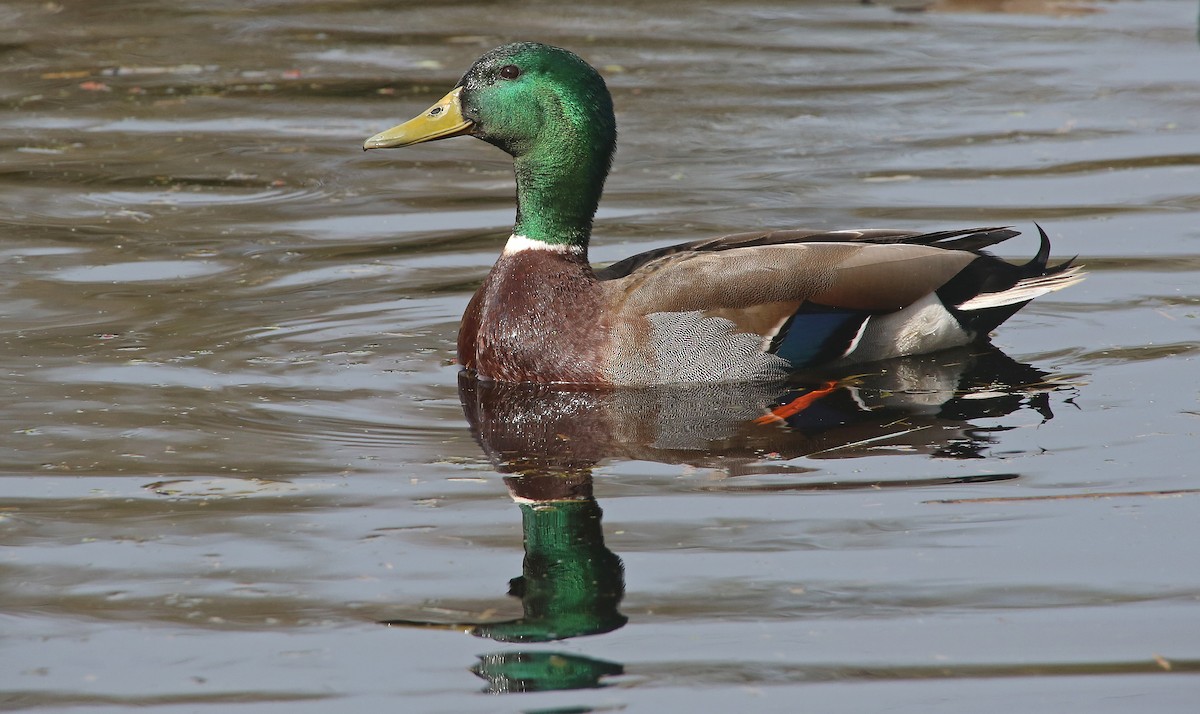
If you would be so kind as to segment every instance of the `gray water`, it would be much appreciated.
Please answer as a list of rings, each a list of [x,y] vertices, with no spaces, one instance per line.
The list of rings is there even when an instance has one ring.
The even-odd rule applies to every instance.
[[[1200,387],[1200,62],[1194,1],[935,3],[922,12],[849,2],[649,4],[294,2],[0,2],[0,370],[5,404],[0,413],[0,708],[9,711],[289,712],[774,711],[1193,712],[1200,687],[1200,572],[1194,546],[1200,503]],[[600,262],[684,240],[764,227],[937,229],[1009,223],[1026,232],[1000,251],[1018,261],[1036,252],[1034,220],[1046,227],[1059,257],[1080,256],[1089,279],[1028,306],[995,335],[996,353],[952,353],[876,367],[785,423],[754,423],[766,410],[820,386],[671,390],[607,396],[460,387],[452,353],[459,315],[507,237],[513,214],[510,159],[470,138],[364,156],[361,140],[426,108],[486,49],[519,38],[568,46],[602,69],[614,94],[622,136],[591,253]]]

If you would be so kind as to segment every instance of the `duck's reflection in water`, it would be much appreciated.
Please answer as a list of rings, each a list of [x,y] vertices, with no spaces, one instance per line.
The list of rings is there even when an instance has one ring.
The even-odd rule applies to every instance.
[[[623,563],[604,544],[600,509],[592,490],[592,468],[606,458],[690,464],[719,470],[731,476],[779,471],[779,459],[857,457],[879,454],[914,453],[953,458],[978,458],[1004,426],[978,427],[971,420],[1001,417],[1025,408],[1052,419],[1047,393],[1057,388],[1042,371],[1014,361],[997,350],[978,348],[877,364],[860,374],[778,384],[702,385],[602,392],[482,383],[464,375],[460,381],[460,397],[473,434],[496,467],[521,511],[525,554],[521,576],[511,579],[508,593],[521,599],[524,614],[514,620],[471,622],[388,620],[385,625],[455,629],[502,642],[535,643],[603,633],[622,627],[628,619],[617,610],[624,593]],[[489,682],[489,691],[503,692],[596,687],[603,677],[622,673],[621,664],[552,651],[524,650],[481,655],[472,671]],[[1011,474],[895,482],[768,484],[761,489],[902,487],[1016,478]],[[790,475],[808,469],[791,467]]]
[[[521,575],[510,580],[508,594],[522,600],[523,617],[503,621],[454,623],[411,620],[386,620],[384,624],[395,626],[448,628],[503,642],[537,643],[608,632],[623,626],[628,619],[617,610],[625,591],[622,561],[605,546],[601,524],[602,511],[593,496],[590,468],[540,472],[532,466],[532,460],[522,460],[522,473],[504,477],[509,491],[521,510],[525,554]],[[586,688],[598,686],[601,678],[622,673],[622,665],[572,654],[549,651],[512,651],[481,655],[472,671],[488,681],[488,692],[512,692]]]
[[[837,375],[782,383],[695,385],[616,390],[600,392],[478,382],[465,376],[460,379],[460,396],[474,435],[500,472],[521,474],[584,473],[601,460],[609,458],[691,464],[720,470],[730,475],[772,471],[779,458],[838,458],[885,454],[916,453],[942,457],[979,457],[993,442],[993,434],[1009,427],[973,425],[972,420],[1005,416],[1021,408],[1033,409],[1044,419],[1052,418],[1047,395],[1062,383],[1048,381],[1046,372],[1015,361],[995,349],[978,347],[879,363],[853,375]]]

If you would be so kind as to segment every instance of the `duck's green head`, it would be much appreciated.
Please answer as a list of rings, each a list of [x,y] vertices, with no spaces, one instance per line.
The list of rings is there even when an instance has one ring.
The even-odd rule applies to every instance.
[[[537,151],[548,143],[558,143],[563,139],[586,140],[595,150],[610,149],[616,138],[611,98],[602,77],[578,56],[564,49],[537,43],[514,43],[497,48],[480,57],[461,79],[455,88],[423,114],[403,124],[375,135],[364,143],[364,149],[400,147],[465,134],[473,135],[495,145],[518,158]]]
[[[563,49],[536,43],[514,43],[497,48],[480,57],[450,92],[418,117],[371,137],[364,144],[364,149],[401,147],[461,135],[471,135],[497,146],[515,158],[518,183],[518,213],[516,233],[551,243],[586,244],[592,219],[613,154],[616,132],[611,97],[600,74],[575,54]]]

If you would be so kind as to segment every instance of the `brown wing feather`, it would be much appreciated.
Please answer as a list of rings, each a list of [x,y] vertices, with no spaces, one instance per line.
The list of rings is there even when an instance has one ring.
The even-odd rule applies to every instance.
[[[634,255],[596,271],[599,280],[610,280],[627,276],[653,260],[673,254],[723,251],[736,248],[801,243],[834,242],[846,242],[880,244],[902,243],[920,245],[934,245],[945,249],[978,251],[1017,235],[1020,232],[1004,227],[977,228],[921,233],[900,230],[878,229],[823,231],[796,229],[746,232],[668,246]]]
[[[890,312],[902,309],[937,290],[977,257],[975,253],[940,249],[928,246],[903,244],[899,245],[860,245],[855,253],[835,267],[837,279],[826,289],[811,296],[809,301],[826,306],[874,312]]]
[[[630,318],[654,313],[699,311],[728,317],[744,329],[766,335],[805,301],[825,306],[875,312],[890,312],[902,308],[939,288],[975,258],[976,254],[921,245],[838,242],[815,242],[729,248],[719,251],[675,252],[652,259],[624,277],[603,282],[615,312]]]
[[[802,303],[798,301],[781,301],[757,304],[749,308],[722,308],[703,310],[705,316],[724,318],[736,325],[738,331],[763,336],[773,336],[779,330],[786,320],[796,313]]]

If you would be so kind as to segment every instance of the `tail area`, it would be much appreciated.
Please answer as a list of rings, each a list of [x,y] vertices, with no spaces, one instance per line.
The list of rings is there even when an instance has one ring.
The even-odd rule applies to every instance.
[[[1050,241],[1043,229],[1037,225],[1040,237],[1040,245],[1037,253],[1028,263],[1018,266],[987,256],[975,261],[939,291],[939,296],[964,327],[982,336],[990,332],[1014,314],[1032,299],[1073,285],[1083,280],[1086,274],[1071,259],[1049,267]],[[968,294],[961,288],[970,283],[976,288]]]
[[[958,310],[967,311],[983,310],[1012,305],[1022,305],[1037,297],[1071,286],[1083,280],[1086,276],[1081,267],[1065,263],[1052,267],[1049,271],[1058,271],[1021,279],[1009,289],[1000,292],[982,293],[956,306]]]

